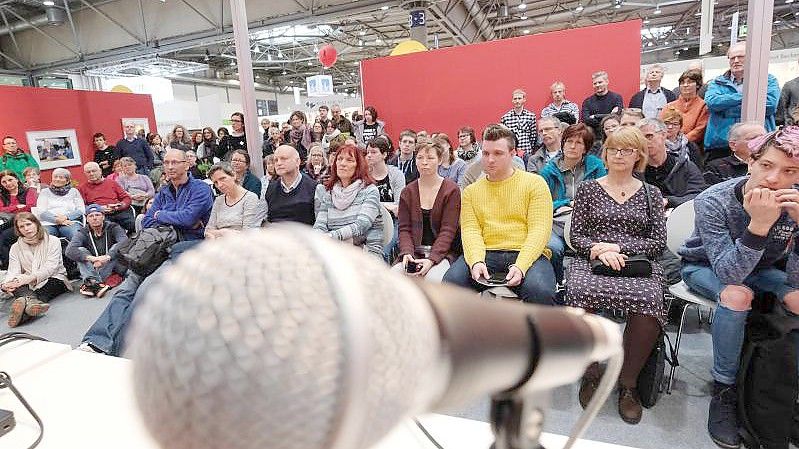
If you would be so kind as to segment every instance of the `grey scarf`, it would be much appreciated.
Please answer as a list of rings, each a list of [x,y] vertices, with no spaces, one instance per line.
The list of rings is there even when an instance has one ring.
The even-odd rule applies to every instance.
[[[336,209],[341,210],[347,209],[352,203],[361,189],[363,184],[362,180],[357,180],[345,188],[338,181],[333,187],[331,192],[332,202]]]

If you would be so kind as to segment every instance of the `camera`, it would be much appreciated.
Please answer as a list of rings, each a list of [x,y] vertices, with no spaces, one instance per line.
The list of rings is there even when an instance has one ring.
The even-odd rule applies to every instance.
[[[407,273],[415,273],[419,271],[421,267],[418,263],[410,261],[409,260],[406,264],[406,268],[405,268]]]

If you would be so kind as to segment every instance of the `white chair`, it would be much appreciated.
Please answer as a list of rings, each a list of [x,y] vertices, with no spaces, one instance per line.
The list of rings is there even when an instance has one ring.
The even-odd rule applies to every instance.
[[[693,234],[695,215],[693,201],[689,201],[672,210],[667,220],[667,247],[673,254],[678,255],[679,248]],[[687,309],[691,307],[696,307],[701,321],[701,309],[706,307],[710,310],[709,321],[712,320],[712,314],[716,306],[715,301],[699,295],[690,289],[683,280],[676,284],[669,287],[668,293],[674,297],[685,301],[681,315],[674,348],[675,359],[679,351]],[[670,394],[675,372],[678,365],[671,366],[666,385],[666,392]]]
[[[380,205],[382,222],[383,231],[382,246],[384,246],[391,242],[394,236],[394,227],[393,218],[391,214],[386,207]]]
[[[573,247],[570,239],[571,225],[571,218],[568,219],[568,220],[564,222],[563,235],[564,240],[568,247],[574,251],[575,251],[574,247]]]

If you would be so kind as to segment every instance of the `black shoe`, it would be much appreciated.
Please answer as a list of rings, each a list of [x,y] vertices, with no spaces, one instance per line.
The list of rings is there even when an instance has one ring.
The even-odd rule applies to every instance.
[[[713,389],[713,395],[710,404],[708,422],[708,431],[713,442],[722,448],[735,449],[740,447],[741,440],[739,432],[739,428],[737,414],[737,393],[735,385],[729,385],[718,382],[714,382]]]

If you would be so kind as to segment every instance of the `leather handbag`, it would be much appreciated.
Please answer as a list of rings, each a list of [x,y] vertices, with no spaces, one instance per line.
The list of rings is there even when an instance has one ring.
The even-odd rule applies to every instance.
[[[652,262],[644,255],[632,255],[625,261],[625,265],[620,270],[616,270],[611,267],[606,265],[598,258],[590,261],[591,270],[593,274],[618,277],[650,277],[652,274]]]

